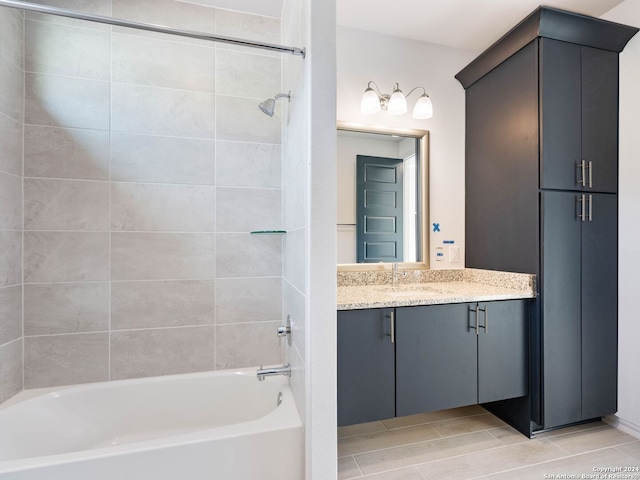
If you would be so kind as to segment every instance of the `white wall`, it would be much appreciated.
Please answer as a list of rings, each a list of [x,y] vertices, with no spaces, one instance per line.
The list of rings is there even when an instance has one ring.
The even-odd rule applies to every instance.
[[[640,189],[637,185],[640,181],[640,143],[636,132],[640,124],[640,92],[637,87],[640,76],[640,35],[636,35],[628,44],[620,56],[620,122],[619,139],[620,143],[619,158],[619,369],[618,412],[613,422],[640,437],[640,377],[637,365],[638,353],[638,344],[640,340],[640,324],[637,320],[637,276],[640,269],[640,251],[637,247],[640,243]],[[603,15],[603,19],[640,27],[640,0],[627,0]]]
[[[435,247],[442,245],[442,240],[454,240],[460,247],[460,257],[464,260],[464,115],[465,103],[464,90],[454,76],[478,54],[457,49],[342,27],[337,28],[337,119],[345,122],[392,127],[425,129],[430,131],[430,223],[440,223],[441,233],[431,232],[431,268],[456,268],[465,266],[463,262],[455,264],[435,261]],[[396,117],[381,113],[365,116],[360,113],[360,100],[369,80],[375,81],[384,93],[390,93],[394,83],[398,82],[405,93],[415,86],[423,86],[431,97],[434,107],[434,116],[427,120],[414,120],[409,113]],[[410,110],[418,97],[417,91],[408,98]]]

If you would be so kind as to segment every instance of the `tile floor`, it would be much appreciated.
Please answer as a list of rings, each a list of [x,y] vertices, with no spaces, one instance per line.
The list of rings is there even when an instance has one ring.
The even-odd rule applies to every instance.
[[[343,480],[354,478],[376,480],[463,480],[467,479],[486,480],[534,480],[566,478],[594,478],[596,467],[640,467],[640,440],[601,422],[592,423],[539,434],[534,440],[527,438],[478,405],[338,428],[338,479]],[[607,478],[640,479],[640,472],[628,472],[626,477],[619,472]]]

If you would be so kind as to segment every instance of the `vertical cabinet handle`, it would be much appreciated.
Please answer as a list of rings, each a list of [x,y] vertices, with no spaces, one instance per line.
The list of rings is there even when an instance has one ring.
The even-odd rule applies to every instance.
[[[390,323],[390,333],[387,335],[390,336],[391,342],[393,345],[395,342],[395,311],[393,310],[392,309],[389,315]]]
[[[580,176],[577,180],[577,184],[581,186],[586,186],[586,164],[585,160],[583,160],[579,163],[577,163],[576,169],[579,170]]]
[[[592,207],[593,199],[591,194],[588,197],[589,202],[588,211],[588,221],[591,222],[592,222],[592,212],[593,208]]]
[[[475,313],[475,326],[471,325],[468,327],[475,330],[477,336],[479,333],[479,327],[480,329],[479,322],[479,313],[480,309],[478,305],[476,305],[476,308],[471,308],[470,311]]]
[[[593,187],[592,183],[593,177],[593,168],[592,161],[589,161],[588,164],[588,169],[589,173],[588,180],[588,185],[591,189]]]
[[[585,194],[583,194],[578,197],[577,196],[577,201],[580,205],[580,212],[582,213],[577,214],[577,218],[581,219],[582,222],[585,222],[587,218],[586,211],[586,198]]]
[[[478,310],[483,312],[484,320],[484,325],[481,325],[480,328],[483,328],[485,332],[485,334],[488,333],[488,306],[484,306],[486,307],[482,309],[478,308]]]

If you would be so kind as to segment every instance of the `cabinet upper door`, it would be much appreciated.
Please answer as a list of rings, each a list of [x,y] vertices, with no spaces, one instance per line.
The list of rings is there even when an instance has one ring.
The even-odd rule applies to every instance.
[[[390,332],[391,325],[390,318],[393,309],[369,309],[369,310],[338,311],[337,358],[338,426],[340,426],[391,418],[395,416],[395,382],[394,345],[391,341]]]
[[[585,190],[589,191],[617,193],[618,175],[618,70],[618,53],[582,46],[582,158],[586,163],[586,175],[589,185]]]
[[[540,187],[544,189],[572,190],[615,193],[617,189],[618,135],[618,57],[617,53],[544,38],[540,40],[540,106],[541,136]]]

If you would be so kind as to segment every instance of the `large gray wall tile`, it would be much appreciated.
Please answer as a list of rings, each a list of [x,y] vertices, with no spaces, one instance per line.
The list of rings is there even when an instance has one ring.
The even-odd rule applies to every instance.
[[[73,77],[77,77],[108,81],[110,77],[110,33],[105,31],[27,20],[25,24],[25,70],[31,72],[66,75]]]
[[[208,33],[214,33],[216,9],[209,7],[183,2],[177,2],[173,0],[137,0],[133,2],[129,0],[112,0],[113,16],[139,22],[163,25],[175,28]],[[172,36],[116,27],[115,31],[144,36],[151,36],[157,38],[172,39]],[[181,38],[181,42],[198,43],[211,45],[211,42],[192,40],[185,38]]]
[[[281,177],[281,149],[280,145],[250,143],[238,142],[218,141],[216,156],[216,185],[222,186],[262,187],[267,188],[280,188],[282,184]]]
[[[258,230],[278,230],[282,228],[282,193],[280,189],[231,188],[227,187],[217,187],[216,192],[216,226],[218,232],[246,232]]]
[[[0,345],[10,342],[22,336],[22,287],[19,285],[10,287],[0,288]]]
[[[25,232],[24,237],[25,252],[24,267],[24,275],[25,283],[40,282],[61,282],[102,281],[109,280],[109,233],[69,232]]]
[[[306,166],[306,162],[301,162],[294,171],[293,175],[285,182],[283,195],[284,211],[284,220],[283,224],[286,231],[305,226],[307,221],[306,216],[307,198],[307,185],[306,181],[307,175]]]
[[[0,347],[0,404],[19,392],[23,386],[23,341],[20,339]]]
[[[264,98],[272,97],[280,92],[281,86],[280,74],[281,70],[281,61],[279,57],[267,56],[260,54],[218,49],[216,59],[216,93],[223,95]]]
[[[195,325],[212,325],[214,321],[214,280],[191,281],[158,281],[114,282],[111,288],[111,328],[115,330]]]
[[[113,49],[112,78],[114,82],[120,82],[180,89],[192,91],[215,92],[215,48],[208,46],[190,45],[176,41],[169,41],[115,33],[113,37]]]
[[[213,139],[215,134],[215,120],[214,115],[215,95],[207,93],[134,85],[113,83],[112,88],[112,130],[122,132],[204,138]]]
[[[0,84],[3,88],[0,88],[0,112],[10,117],[20,123],[22,123],[24,116],[23,100],[24,90],[24,74],[23,70],[4,57],[0,56]]]
[[[282,276],[282,237],[278,235],[268,235],[230,234],[222,233],[216,235],[216,278],[264,276]]]
[[[119,231],[163,231],[186,232],[215,232],[215,188],[208,186],[167,185],[153,184],[126,183],[113,182],[112,187],[112,229]]]
[[[111,164],[113,181],[120,181],[204,185],[215,185],[215,171],[216,141],[190,138],[166,137],[120,133],[114,132],[111,141],[112,157]]]
[[[74,11],[108,17],[112,15],[111,0],[30,0],[32,3],[41,4]],[[94,22],[72,19],[53,15],[30,12],[26,12],[26,19],[31,19],[40,21],[66,25],[71,25],[79,27],[110,31],[111,26]]]
[[[216,17],[215,21],[216,27],[215,33],[219,35],[241,38],[275,44],[281,43],[281,31],[280,20],[276,18],[257,15],[227,10],[218,9],[216,12]],[[255,50],[251,48],[220,43],[215,46],[220,49],[238,50],[255,53]],[[279,57],[280,55],[276,53],[269,53],[265,50],[265,54]]]
[[[3,8],[0,11],[0,33],[2,41],[0,43],[0,56],[3,56],[19,67],[23,66],[24,46],[23,42],[24,36],[24,32],[23,17],[17,9]]]
[[[273,118],[268,116],[258,110],[258,105],[263,99],[235,97],[216,95],[216,139],[223,140],[253,142],[261,143],[280,144],[281,140],[281,118],[279,113],[281,105],[277,104]]]
[[[25,230],[72,230],[109,231],[109,182],[77,180],[61,180],[26,178],[24,182],[25,207],[24,205]]]
[[[0,230],[0,287],[22,284],[22,232],[18,231],[6,231]]]
[[[23,129],[22,124],[9,117],[4,114],[0,113],[0,137],[3,141],[0,141],[0,171],[2,171],[16,175],[22,175],[22,157]]]
[[[278,321],[282,319],[282,282],[280,276],[271,278],[254,278],[220,279],[216,281],[215,307],[216,313],[216,324],[237,323],[268,321]]]
[[[47,127],[49,126],[27,126],[25,128],[25,150],[24,154],[25,162],[24,170],[25,176],[35,177],[105,180],[109,179],[109,131]]]
[[[260,323],[216,325],[216,369],[228,369],[250,367],[264,365],[280,364],[282,360],[282,349],[280,339],[277,335],[277,327],[281,322],[266,322]]]
[[[5,229],[22,230],[22,177],[0,172],[0,229]]]
[[[109,124],[110,84],[106,82],[53,75],[35,74],[26,73],[25,78],[25,123],[30,124],[95,129],[108,130]]]
[[[306,258],[306,228],[300,228],[288,232],[284,239],[283,256],[283,275],[294,286],[301,292],[305,294],[306,262],[300,260]]]
[[[116,379],[140,377],[212,370],[214,362],[214,327],[187,327],[147,330],[116,331],[111,334],[111,378]]]
[[[109,333],[83,333],[78,334],[29,337],[24,338],[24,378],[25,388],[34,388],[76,384],[108,380]]]
[[[24,290],[24,335],[37,335],[105,331],[109,329],[109,286],[108,282],[96,283],[25,285]]]
[[[214,235],[202,233],[112,233],[111,279],[115,281],[124,280],[194,279],[214,278],[215,262]]]

